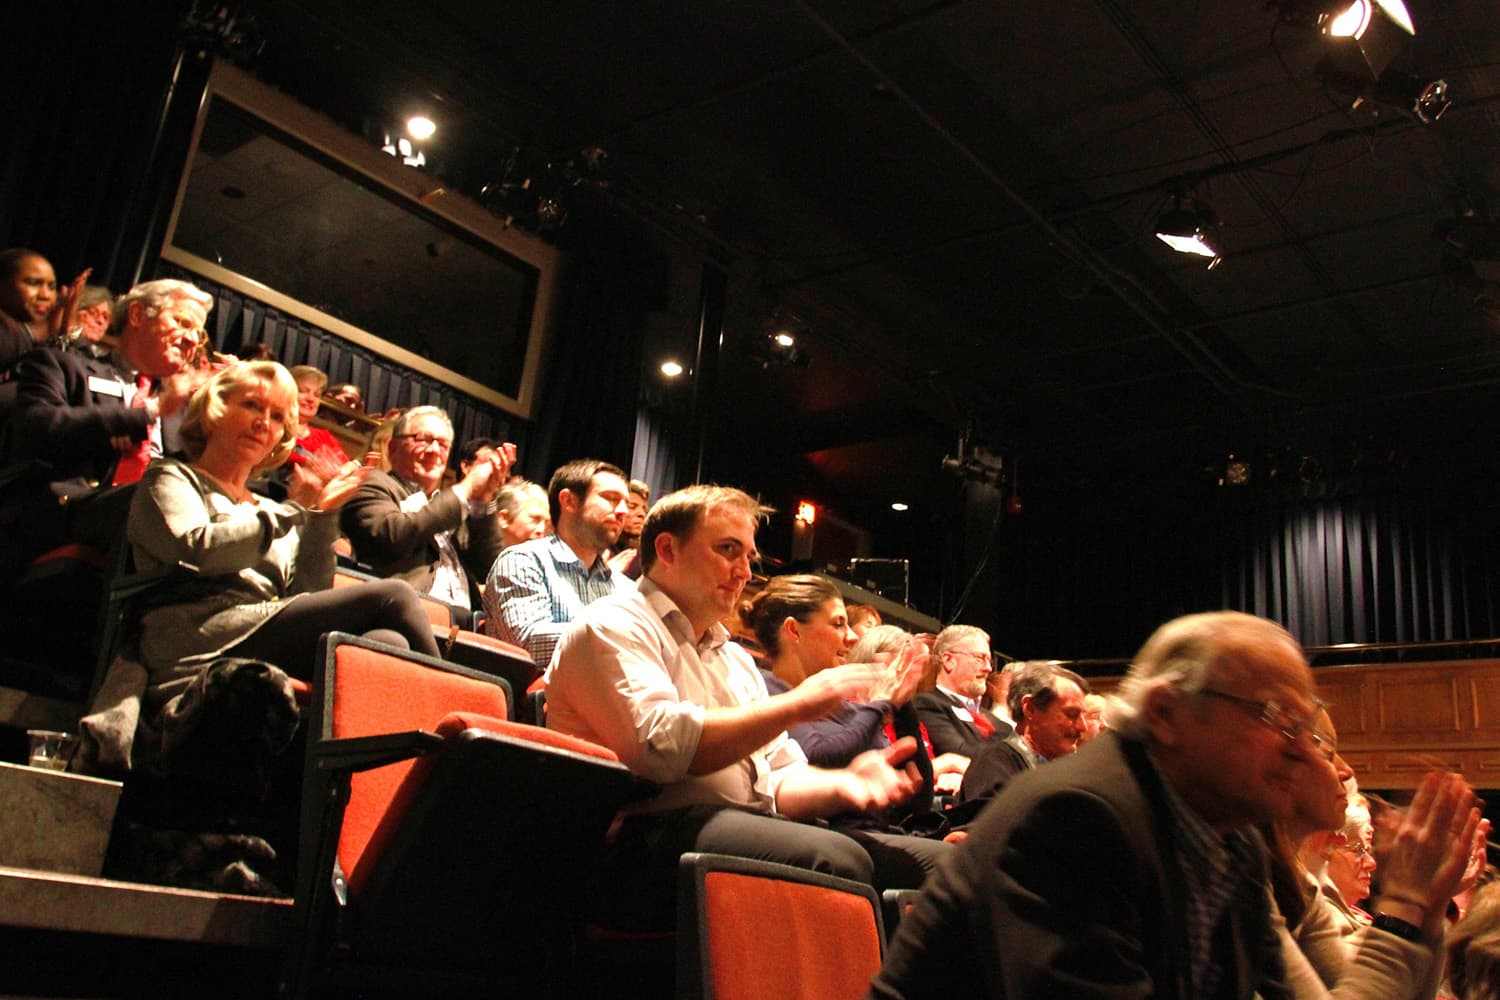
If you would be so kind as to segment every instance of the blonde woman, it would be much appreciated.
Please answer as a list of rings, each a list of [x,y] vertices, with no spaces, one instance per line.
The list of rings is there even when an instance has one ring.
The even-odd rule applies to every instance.
[[[358,587],[330,591],[339,510],[360,486],[368,470],[351,462],[323,478],[307,466],[293,469],[288,485],[288,501],[280,504],[247,489],[248,479],[285,461],[298,435],[297,387],[288,370],[274,361],[238,363],[215,374],[190,400],[180,431],[188,461],[162,460],[149,467],[133,499],[126,532],[138,570],[185,562],[197,567],[200,575],[163,595],[142,617],[141,656],[149,675],[148,701],[155,707],[185,689],[208,661],[223,654],[270,661],[294,677],[310,678],[318,636],[334,628],[404,645],[429,655],[438,655],[429,623],[414,592],[401,581],[377,581]]]

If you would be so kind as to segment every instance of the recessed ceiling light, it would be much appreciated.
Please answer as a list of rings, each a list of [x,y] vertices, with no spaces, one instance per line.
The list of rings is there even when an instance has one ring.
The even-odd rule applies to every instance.
[[[436,132],[436,124],[429,118],[420,115],[409,118],[406,123],[407,132],[413,138],[420,141],[430,138]]]
[[[773,339],[780,347],[792,347],[795,343],[795,337],[789,332],[784,331],[776,333]]]
[[[660,370],[663,375],[669,378],[675,378],[681,376],[685,370],[679,362],[672,360],[664,361],[660,366]]]
[[[909,510],[909,506],[907,503],[898,501],[891,504],[891,510],[899,512],[904,512]]]

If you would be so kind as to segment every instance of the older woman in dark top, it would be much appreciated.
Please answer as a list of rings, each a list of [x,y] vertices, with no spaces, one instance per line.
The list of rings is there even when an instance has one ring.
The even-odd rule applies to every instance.
[[[189,461],[159,460],[147,470],[133,499],[126,531],[138,570],[184,562],[197,566],[201,577],[178,585],[142,617],[141,657],[149,673],[151,703],[158,705],[186,688],[209,660],[224,655],[266,660],[295,677],[310,678],[319,635],[334,629],[363,634],[435,656],[438,652],[428,620],[414,591],[400,580],[377,581],[355,587],[329,591],[334,563],[333,542],[338,533],[338,509],[353,495],[369,471],[351,462],[325,478],[304,466],[293,470],[285,504],[252,493],[246,485],[252,475],[283,463],[296,442],[298,426],[297,388],[286,368],[275,362],[238,363],[214,375],[191,399],[180,432]]]

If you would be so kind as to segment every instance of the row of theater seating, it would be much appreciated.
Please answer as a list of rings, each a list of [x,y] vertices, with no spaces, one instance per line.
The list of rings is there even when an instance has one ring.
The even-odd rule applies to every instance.
[[[286,992],[298,996],[334,984],[360,992],[376,987],[426,993],[473,990],[563,995],[580,947],[588,873],[616,809],[653,791],[599,745],[513,721],[509,686],[502,678],[334,632],[324,638],[309,719],[294,945],[286,969]],[[891,894],[884,905],[866,885],[770,863],[690,853],[681,862],[676,960],[678,997],[854,998],[862,996],[883,955],[885,925],[914,894]]]

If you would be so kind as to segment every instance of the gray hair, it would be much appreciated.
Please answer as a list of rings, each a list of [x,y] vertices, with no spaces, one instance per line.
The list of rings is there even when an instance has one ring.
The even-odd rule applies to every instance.
[[[147,315],[153,316],[176,300],[187,300],[202,308],[206,316],[214,304],[213,296],[188,282],[175,279],[158,279],[137,284],[115,301],[110,329],[118,330],[123,328],[130,308],[138,301],[144,304]]]
[[[411,423],[418,418],[423,417],[435,418],[441,421],[447,429],[450,437],[453,433],[453,426],[451,418],[443,409],[432,405],[420,405],[406,410],[396,418],[392,431],[392,438],[404,434]]]
[[[1242,612],[1220,611],[1187,615],[1168,622],[1158,628],[1139,650],[1107,713],[1108,725],[1129,739],[1145,739],[1147,726],[1143,711],[1150,696],[1159,689],[1170,689],[1185,695],[1198,694],[1214,680],[1225,663],[1249,647],[1269,641],[1286,643],[1300,649],[1288,631],[1273,622]]]
[[[1018,724],[1023,723],[1022,699],[1029,696],[1037,710],[1045,710],[1057,697],[1057,685],[1060,680],[1073,681],[1086,696],[1090,691],[1089,685],[1082,676],[1073,671],[1050,662],[1038,661],[1022,661],[1013,675],[1007,696],[1007,709],[1011,717]],[[1007,669],[1018,664],[1007,664]]]
[[[849,652],[846,658],[848,663],[874,663],[876,654],[898,651],[909,637],[909,633],[895,625],[881,625],[870,628],[856,643]]]
[[[507,518],[514,519],[524,501],[531,500],[547,505],[547,493],[539,484],[525,480],[506,484],[499,492],[496,498],[499,510],[505,513]]]
[[[939,657],[965,639],[976,638],[983,642],[987,648],[990,643],[990,637],[988,633],[978,627],[966,625],[950,625],[942,630],[936,637],[933,644],[932,652],[935,657]]]

